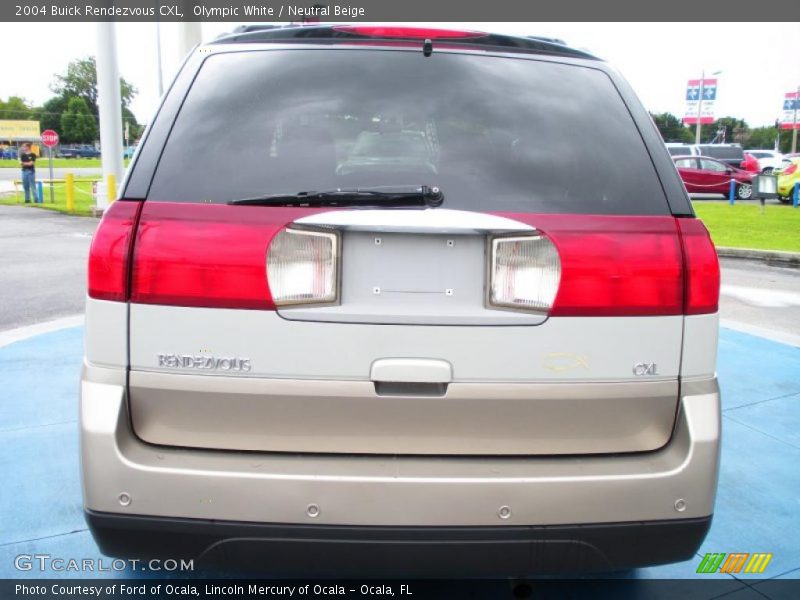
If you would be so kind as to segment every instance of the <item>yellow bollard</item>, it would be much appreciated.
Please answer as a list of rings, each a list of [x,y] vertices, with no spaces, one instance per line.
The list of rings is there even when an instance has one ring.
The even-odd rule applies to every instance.
[[[74,198],[74,173],[67,173],[65,176],[66,207],[67,213],[74,213],[75,209]]]
[[[107,176],[107,190],[108,202],[109,204],[116,200],[116,184],[115,175],[112,173]]]

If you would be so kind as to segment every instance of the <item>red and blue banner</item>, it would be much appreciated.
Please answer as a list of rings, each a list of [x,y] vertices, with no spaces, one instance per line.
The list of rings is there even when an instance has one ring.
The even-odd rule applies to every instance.
[[[800,97],[796,91],[794,92],[787,92],[784,97],[782,113],[780,124],[781,129],[789,129],[796,128],[800,129],[800,101]],[[795,123],[795,113],[796,109],[798,113],[797,118],[798,123]]]
[[[699,115],[701,124],[710,124],[714,122],[714,109],[717,93],[717,79],[693,79],[688,81],[686,93],[686,110],[683,119],[684,124],[697,124]]]

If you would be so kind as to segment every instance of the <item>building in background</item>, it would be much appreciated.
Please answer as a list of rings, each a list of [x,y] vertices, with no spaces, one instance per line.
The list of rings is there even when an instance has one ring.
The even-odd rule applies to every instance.
[[[31,142],[31,151],[38,156],[40,156],[40,151],[38,143],[40,140],[40,122],[31,120],[0,120],[0,158],[16,158],[19,145],[25,142]]]

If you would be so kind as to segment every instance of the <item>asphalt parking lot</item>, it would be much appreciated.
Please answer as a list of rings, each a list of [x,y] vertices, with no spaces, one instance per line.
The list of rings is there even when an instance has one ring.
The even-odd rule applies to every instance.
[[[730,598],[775,597],[769,578],[800,578],[800,539],[796,535],[800,505],[800,340],[800,330],[788,329],[780,342],[754,334],[753,311],[761,280],[752,273],[765,272],[770,289],[787,285],[800,286],[800,273],[789,270],[770,270],[756,265],[748,268],[733,266],[724,275],[725,284],[734,287],[737,294],[722,305],[726,326],[721,329],[718,368],[723,400],[723,449],[719,489],[713,526],[697,557],[687,562],[635,571],[624,576],[639,579],[713,577],[730,581]],[[51,326],[9,330],[8,323],[15,327],[74,313],[73,304],[82,301],[82,262],[93,220],[48,215],[50,252],[63,258],[62,271],[71,279],[80,276],[81,297],[76,299],[62,289],[65,283],[59,280],[52,285],[70,298],[63,307],[44,315],[37,308],[32,316],[15,305],[0,310],[0,479],[3,483],[0,493],[0,578],[75,577],[75,572],[18,571],[13,564],[17,555],[44,553],[68,559],[101,558],[83,521],[78,458],[77,411],[78,378],[83,349],[80,319],[58,321]],[[746,575],[697,575],[696,570],[703,553],[762,552],[774,554],[761,579]],[[3,244],[10,244],[10,233],[4,228],[0,237],[0,279],[15,282],[15,295],[3,294],[4,303],[13,303],[34,289],[46,294],[52,274],[46,260],[25,274],[9,270],[9,258],[1,252]],[[143,573],[130,571],[97,573],[104,577],[143,577]],[[800,308],[792,302],[771,308],[788,311],[795,318]],[[74,245],[74,255],[66,257],[58,244]],[[498,586],[495,597],[508,597],[508,586]],[[31,242],[31,248],[47,246],[49,236],[43,236],[40,244]],[[776,317],[773,328],[785,324]],[[727,276],[732,269],[738,279]]]

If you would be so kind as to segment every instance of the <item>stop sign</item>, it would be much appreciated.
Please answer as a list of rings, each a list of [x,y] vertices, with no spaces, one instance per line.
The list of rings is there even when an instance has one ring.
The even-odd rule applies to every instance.
[[[51,129],[49,129],[42,132],[41,137],[42,143],[47,147],[53,147],[57,145],[59,141],[58,133]]]

